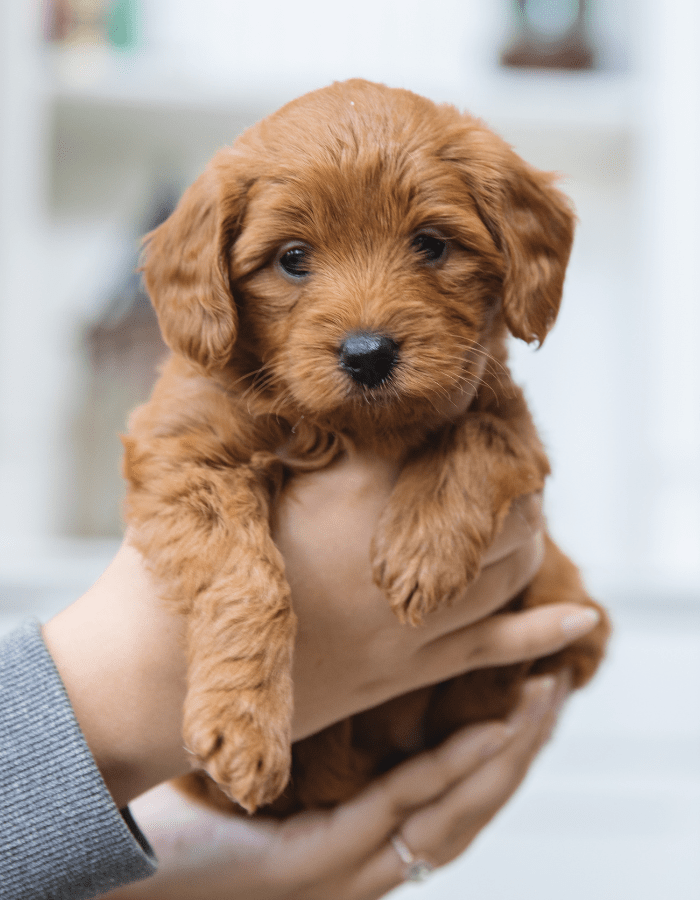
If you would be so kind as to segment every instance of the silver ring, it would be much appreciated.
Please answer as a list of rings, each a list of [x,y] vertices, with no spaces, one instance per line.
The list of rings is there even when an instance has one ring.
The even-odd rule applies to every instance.
[[[397,835],[391,836],[391,843],[401,860],[405,864],[404,877],[404,881],[419,883],[425,881],[434,870],[435,867],[426,860],[421,858],[417,858],[411,851],[403,840]]]

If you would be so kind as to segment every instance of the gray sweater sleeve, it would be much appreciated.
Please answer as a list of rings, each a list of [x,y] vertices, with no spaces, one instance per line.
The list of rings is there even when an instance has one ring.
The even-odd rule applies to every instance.
[[[115,806],[81,733],[60,677],[42,639],[38,623],[28,623],[0,641],[0,900],[83,900],[151,874],[157,869],[153,852],[126,810],[121,813]]]

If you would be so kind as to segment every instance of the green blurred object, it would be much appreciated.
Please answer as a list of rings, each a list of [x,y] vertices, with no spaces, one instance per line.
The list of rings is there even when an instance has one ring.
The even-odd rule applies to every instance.
[[[138,15],[138,5],[136,0],[118,0],[112,3],[107,15],[106,28],[109,43],[116,48],[127,50],[135,48],[138,42],[138,29],[137,25]]]

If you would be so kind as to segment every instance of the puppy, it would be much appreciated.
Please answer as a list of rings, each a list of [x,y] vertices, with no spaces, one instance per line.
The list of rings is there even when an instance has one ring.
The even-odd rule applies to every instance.
[[[432,746],[465,722],[507,713],[527,672],[570,667],[576,687],[586,682],[599,663],[609,631],[606,618],[591,634],[550,660],[466,676],[385,705],[296,744],[290,785],[291,662],[296,624],[282,558],[271,537],[270,522],[278,492],[297,471],[325,467],[350,446],[402,459],[401,473],[376,528],[371,549],[373,577],[402,621],[416,625],[437,606],[449,603],[478,573],[482,557],[516,497],[541,490],[550,468],[521,392],[512,382],[506,364],[506,336],[542,342],[557,316],[574,229],[574,214],[550,175],[533,170],[478,120],[405,91],[354,80],[308,94],[257,124],[214,158],[167,221],[146,237],[142,272],[171,353],[149,402],[135,412],[125,439],[126,515],[138,547],[167,588],[167,598],[187,619],[188,688],[184,713],[184,742],[201,767],[241,808],[277,812],[339,803],[412,750],[391,745],[392,720],[413,715],[421,746]],[[513,608],[565,600],[592,606],[573,564],[548,540],[543,568]],[[233,808],[207,777],[190,778],[190,789]]]

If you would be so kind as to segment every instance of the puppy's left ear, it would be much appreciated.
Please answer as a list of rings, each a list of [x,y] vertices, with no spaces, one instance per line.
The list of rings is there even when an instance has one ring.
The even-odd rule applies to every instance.
[[[506,143],[472,119],[462,143],[471,148],[461,162],[481,217],[505,259],[506,268],[503,282],[502,309],[506,323],[513,335],[525,341],[542,343],[558,314],[566,270],[574,237],[575,215],[569,199],[555,187],[555,176],[535,169],[523,161]]]
[[[231,154],[223,150],[212,161],[202,175],[186,190],[177,207],[168,219],[145,238],[141,268],[148,292],[156,312],[163,337],[170,349],[209,369],[224,365],[230,357],[237,333],[238,317],[228,272],[228,253],[237,233],[243,215],[245,188]]]

